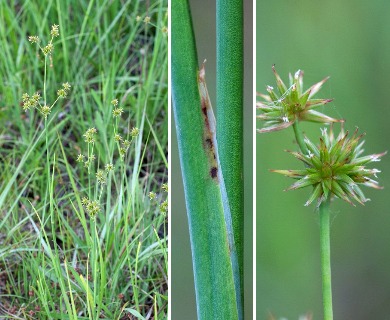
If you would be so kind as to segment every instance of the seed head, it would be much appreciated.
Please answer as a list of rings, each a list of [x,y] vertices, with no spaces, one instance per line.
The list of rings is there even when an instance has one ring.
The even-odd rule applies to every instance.
[[[37,36],[30,36],[28,37],[28,41],[30,41],[32,43],[39,43],[40,41],[39,37]]]
[[[166,183],[162,184],[162,187],[161,187],[164,192],[168,192],[168,184],[164,184]]]
[[[59,26],[54,24],[53,26],[52,24],[51,31],[51,36],[54,37],[58,37],[59,35]]]
[[[61,98],[65,98],[67,96],[67,92],[63,89],[59,89],[57,92],[57,95]]]
[[[113,117],[120,117],[123,112],[123,108],[115,108],[113,111]]]
[[[335,197],[340,198],[353,205],[352,199],[363,205],[368,199],[364,195],[359,185],[363,185],[377,189],[381,189],[377,181],[373,179],[380,171],[376,169],[367,169],[364,165],[378,161],[387,152],[365,156],[362,156],[364,141],[360,141],[364,134],[358,135],[358,130],[349,138],[342,128],[337,138],[334,138],[332,126],[329,133],[323,128],[319,146],[316,146],[306,137],[305,142],[310,154],[304,154],[300,152],[289,152],[294,156],[305,164],[305,169],[299,170],[270,170],[299,180],[292,185],[286,190],[293,190],[309,186],[313,186],[313,191],[305,205],[307,206],[317,199],[317,206],[330,197]]]
[[[54,49],[54,45],[51,43],[49,43],[49,44],[45,46],[42,50],[43,53],[46,57],[46,55],[50,55],[53,51]]]
[[[121,135],[117,134],[115,134],[114,137],[115,141],[120,142],[122,139]]]
[[[112,105],[116,107],[118,104],[119,103],[118,99],[113,99],[111,102]]]
[[[123,146],[127,151],[130,146],[131,144],[131,141],[128,140],[124,140],[122,143]]]
[[[96,174],[96,176],[98,183],[103,184],[104,184],[108,181],[107,180],[106,172],[102,170],[98,170]]]
[[[100,206],[99,202],[95,200],[91,200],[86,197],[85,197],[81,200],[82,202],[82,204],[87,212],[91,217],[92,218],[94,218],[96,214],[100,211]]]
[[[95,142],[95,136],[97,132],[98,131],[94,128],[89,128],[84,135],[83,135],[85,139],[84,140],[86,143],[91,144]]]
[[[69,91],[71,87],[71,85],[67,82],[65,83],[63,83],[62,86],[65,91]]]
[[[139,135],[139,129],[137,127],[133,127],[130,133],[131,137],[135,138],[136,137]]]
[[[154,200],[156,197],[156,193],[154,192],[149,192],[149,198],[150,200]]]
[[[111,163],[105,165],[105,169],[108,173],[109,172],[114,170],[114,165]]]
[[[160,210],[162,213],[166,213],[168,209],[168,200],[166,200],[160,204]]]
[[[51,108],[49,106],[45,105],[41,107],[40,110],[41,114],[43,115],[46,120],[48,116],[51,112]]]
[[[80,154],[79,154],[76,160],[78,162],[83,162],[84,160],[84,155]]]
[[[137,16],[136,19],[137,22],[141,21],[142,18],[139,16]]]
[[[151,19],[149,16],[146,16],[143,21],[145,23],[150,23]]]
[[[257,130],[261,133],[276,131],[281,130],[290,126],[296,121],[307,121],[321,123],[343,122],[345,120],[335,119],[328,116],[313,109],[324,105],[332,101],[332,99],[311,99],[319,91],[321,87],[326,81],[328,77],[315,84],[305,91],[303,91],[303,71],[298,70],[293,77],[290,73],[290,85],[288,88],[283,82],[273,66],[272,68],[276,79],[279,95],[275,92],[273,87],[269,86],[266,87],[268,95],[258,94],[264,101],[259,101],[256,103],[257,109],[263,112],[256,117],[265,121],[264,128]]]

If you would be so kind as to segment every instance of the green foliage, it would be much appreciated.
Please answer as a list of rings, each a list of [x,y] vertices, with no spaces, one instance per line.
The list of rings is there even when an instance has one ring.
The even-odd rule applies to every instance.
[[[119,319],[132,315],[142,318],[151,315],[156,319],[167,317],[167,270],[166,191],[161,188],[167,178],[166,154],[167,150],[167,1],[154,1],[148,7],[141,2],[67,1],[20,2],[0,2],[0,16],[6,23],[0,26],[1,53],[0,64],[3,80],[0,86],[0,96],[4,104],[1,110],[0,173],[0,237],[2,245],[0,252],[0,314],[12,317],[48,319]],[[40,48],[42,40],[50,31],[51,41]],[[156,201],[152,202],[147,199],[148,192],[156,192]],[[137,15],[150,18],[141,22]],[[109,103],[119,97],[115,106]],[[114,139],[120,133],[121,139]]]

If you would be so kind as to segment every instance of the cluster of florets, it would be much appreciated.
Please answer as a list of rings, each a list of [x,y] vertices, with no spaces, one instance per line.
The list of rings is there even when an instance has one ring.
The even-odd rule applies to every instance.
[[[59,98],[66,98],[70,90],[71,86],[68,82],[62,84],[62,88],[57,91],[57,94]]]
[[[96,200],[90,200],[89,198],[85,197],[80,201],[88,214],[93,219],[100,210],[100,203]]]
[[[97,132],[96,128],[93,127],[88,129],[83,136],[86,143],[91,144],[95,143],[96,139],[95,136]]]
[[[273,66],[272,68],[276,78],[279,95],[275,92],[273,87],[269,86],[266,87],[268,95],[257,93],[265,101],[258,101],[256,105],[261,114],[257,115],[258,119],[265,121],[265,125],[262,129],[258,129],[258,132],[263,133],[281,130],[287,128],[292,125],[297,121],[305,121],[321,123],[344,122],[340,119],[335,119],[313,109],[315,109],[332,101],[332,99],[313,99],[313,96],[317,93],[328,78],[328,77],[315,84],[305,91],[303,91],[303,71],[299,70],[292,76],[290,73],[290,83],[289,88],[285,85]]]
[[[22,96],[22,107],[24,111],[30,110],[30,108],[36,108],[39,103],[40,98],[40,94],[37,92],[30,97],[30,95],[26,93],[25,92]]]
[[[160,203],[158,199],[160,199],[163,197],[162,193],[161,195],[156,195],[158,194],[152,191],[148,193],[148,195],[151,202],[156,204]],[[159,204],[160,212],[162,213],[166,213],[168,209],[168,201],[167,199],[163,201],[161,199],[160,201],[162,202]],[[162,183],[161,189],[163,192],[168,193],[168,184],[164,183],[163,185]]]
[[[132,128],[130,132],[131,140],[123,139],[121,135],[117,133],[118,127],[118,122],[116,122],[114,136],[114,140],[117,141],[119,154],[123,160],[127,152],[130,147],[133,140],[135,138],[139,135],[139,129],[135,127]],[[118,107],[119,102],[118,99],[114,99],[110,102],[114,107],[114,108],[112,112],[114,118],[120,118],[123,112],[123,108]]]
[[[59,26],[57,25],[52,25],[50,35],[51,33],[51,38],[49,42],[46,46],[42,47],[40,45],[40,38],[37,36],[29,36],[28,39],[31,43],[35,43],[38,44],[39,47],[42,52],[45,56],[50,55],[51,55],[54,49],[53,40],[54,38],[59,36]]]
[[[298,180],[286,190],[292,190],[310,186],[314,188],[307,202],[306,206],[316,201],[318,206],[326,200],[333,197],[340,198],[353,205],[353,201],[363,204],[368,200],[360,189],[360,185],[380,189],[378,182],[374,179],[380,171],[376,169],[369,169],[365,166],[372,162],[377,162],[386,152],[362,157],[364,141],[360,141],[365,134],[358,135],[358,129],[350,138],[347,130],[345,134],[342,124],[340,134],[335,138],[333,131],[333,122],[343,122],[343,120],[334,119],[312,109],[324,105],[332,99],[312,99],[313,95],[317,93],[327,78],[309,88],[306,92],[302,90],[303,82],[303,71],[297,71],[293,78],[290,74],[290,88],[285,85],[273,67],[280,96],[276,94],[271,86],[267,86],[268,95],[257,94],[266,102],[258,102],[257,107],[262,113],[256,117],[265,121],[265,126],[259,132],[268,132],[280,130],[288,127],[299,121],[308,121],[331,124],[329,132],[324,127],[318,147],[306,137],[299,143],[301,152],[289,152],[305,164],[304,169],[296,170],[271,170],[275,172],[288,176]]]
[[[377,181],[373,179],[380,171],[377,169],[369,169],[365,167],[368,163],[380,161],[380,158],[387,153],[374,154],[366,156],[362,156],[364,141],[360,141],[364,134],[358,135],[357,128],[352,136],[348,137],[349,133],[342,129],[339,135],[335,138],[331,127],[328,133],[326,128],[322,130],[322,135],[319,146],[314,145],[308,138],[305,138],[305,144],[308,150],[308,155],[301,152],[291,152],[291,154],[304,163],[305,168],[300,170],[272,170],[273,172],[280,173],[298,180],[286,190],[292,190],[310,186],[314,187],[312,193],[305,205],[310,205],[315,199],[317,202],[317,206],[330,197],[334,196],[340,198],[353,205],[352,199],[363,205],[368,200],[358,185],[363,185],[377,189],[381,189]]]

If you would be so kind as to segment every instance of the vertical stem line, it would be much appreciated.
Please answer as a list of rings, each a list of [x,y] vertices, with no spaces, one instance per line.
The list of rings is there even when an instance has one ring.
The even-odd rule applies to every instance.
[[[320,232],[321,254],[322,280],[323,303],[324,313],[324,320],[333,320],[332,300],[331,277],[331,270],[330,237],[330,229],[329,206],[329,199],[325,200],[327,201],[322,202],[319,208],[320,220]]]
[[[243,187],[243,78],[244,71],[243,64],[243,0],[217,0],[216,12],[217,54],[217,136],[219,158],[224,179],[231,212],[234,240],[238,258],[239,277],[236,281],[239,287],[236,291],[238,295],[237,299],[243,303],[243,255],[244,247],[243,242],[244,238],[243,233],[244,218]]]
[[[302,153],[304,153],[306,156],[309,152],[305,143],[304,142],[304,138],[302,133],[299,128],[299,123],[297,119],[293,124],[293,127],[296,139],[300,149]]]

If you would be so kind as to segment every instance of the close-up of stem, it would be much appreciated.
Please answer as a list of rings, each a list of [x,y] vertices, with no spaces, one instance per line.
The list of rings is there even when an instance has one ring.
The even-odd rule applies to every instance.
[[[244,190],[243,173],[243,83],[244,71],[243,52],[244,48],[243,27],[243,0],[232,0],[228,1],[216,0],[216,15],[217,79],[217,135],[219,158],[224,178],[231,211],[235,246],[237,251],[240,277],[240,284],[235,286],[241,290],[240,298],[243,303],[243,289],[244,221],[244,199],[243,194]]]
[[[327,200],[319,205],[320,227],[320,234],[321,256],[322,282],[323,303],[324,313],[324,320],[332,320],[333,318],[332,298],[331,273],[331,263],[330,240],[330,218],[329,205],[330,201]]]
[[[172,45],[171,58],[173,107],[184,187],[191,245],[198,319],[243,319],[242,294],[242,283],[240,277],[240,263],[237,251],[237,238],[242,237],[234,232],[242,227],[232,220],[231,206],[233,202],[237,214],[242,217],[242,213],[237,213],[242,207],[241,173],[237,185],[236,191],[232,192],[224,178],[225,172],[222,163],[222,152],[219,148],[220,140],[226,149],[226,138],[218,139],[219,128],[215,121],[205,82],[205,64],[199,69],[191,15],[188,1],[177,0],[172,2]],[[235,132],[236,143],[234,149],[239,151],[234,157],[237,166],[242,158],[239,145],[240,135]],[[241,105],[236,101],[234,121],[241,121],[240,109]],[[226,100],[226,84],[221,82],[222,94]],[[228,176],[230,164],[225,164]],[[235,168],[232,173],[236,175],[240,171]],[[243,72],[239,66],[235,72]],[[237,129],[242,128],[242,124],[237,124]],[[219,58],[221,59],[226,56],[226,52]],[[242,64],[239,59],[238,66]],[[222,32],[227,32],[223,27]],[[242,99],[242,95],[237,98]]]

